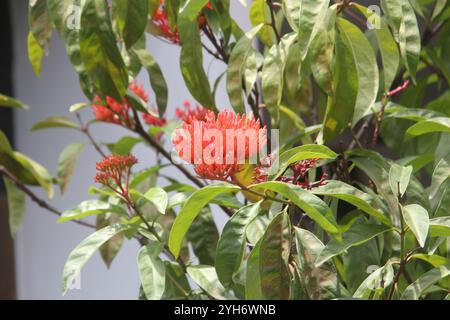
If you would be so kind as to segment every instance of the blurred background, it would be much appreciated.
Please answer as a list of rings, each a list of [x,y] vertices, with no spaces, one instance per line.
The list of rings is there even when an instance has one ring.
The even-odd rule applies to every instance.
[[[134,299],[138,298],[139,278],[136,262],[138,245],[132,241],[126,242],[108,271],[98,253],[83,267],[79,290],[73,290],[62,298],[61,279],[64,264],[71,250],[92,231],[72,223],[56,225],[56,217],[27,200],[24,223],[13,241],[8,230],[7,205],[2,187],[0,193],[0,299]],[[12,112],[6,108],[0,108],[0,129],[6,133],[16,149],[47,167],[51,173],[55,175],[58,156],[64,147],[70,143],[86,141],[82,135],[74,131],[59,129],[30,132],[32,125],[38,121],[54,115],[74,117],[67,111],[72,104],[87,101],[79,87],[78,78],[68,60],[62,41],[54,34],[49,55],[43,59],[41,79],[36,78],[27,56],[27,36],[28,32],[27,13],[28,0],[0,1],[0,30],[2,46],[0,64],[0,93],[15,97],[29,105],[31,109]],[[167,117],[173,117],[175,108],[182,105],[185,99],[192,99],[184,85],[179,69],[179,48],[148,36],[147,47],[160,64],[169,86],[169,102]],[[60,210],[66,210],[91,197],[86,192],[93,183],[95,164],[99,157],[92,148],[87,148],[80,157],[72,182],[63,198],[57,193],[51,203]],[[92,129],[98,141],[111,142],[125,133],[117,126],[99,125]],[[247,11],[238,1],[232,0],[232,15],[246,32],[251,29],[247,16]],[[211,79],[216,79],[224,69],[222,62],[214,62],[210,55],[205,54],[205,67]],[[140,165],[147,167],[155,165],[155,154],[149,149],[137,148],[135,153],[140,160]],[[217,95],[218,105],[229,105],[223,81]],[[139,79],[151,93],[147,75],[143,72]],[[220,228],[223,224],[224,216],[219,212],[215,215]],[[89,109],[82,112],[84,121],[93,118]],[[181,176],[177,172],[168,170],[165,174]],[[44,194],[37,190],[39,195],[45,198]]]

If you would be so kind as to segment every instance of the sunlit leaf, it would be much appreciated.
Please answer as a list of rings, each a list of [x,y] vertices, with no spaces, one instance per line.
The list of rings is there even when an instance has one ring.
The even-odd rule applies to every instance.
[[[227,79],[226,84],[227,90],[231,104],[234,110],[239,113],[243,113],[245,110],[245,106],[243,101],[242,88],[243,67],[245,66],[246,60],[251,51],[252,45],[252,41],[254,37],[262,27],[262,25],[258,25],[250,31],[245,34],[236,44],[230,55],[227,72]]]
[[[63,294],[66,294],[69,289],[71,284],[79,275],[82,268],[100,246],[116,234],[129,230],[132,226],[126,225],[115,224],[99,230],[89,236],[80,243],[70,254],[64,266],[62,282]]]
[[[91,215],[112,212],[114,212],[124,216],[127,216],[126,210],[123,207],[99,200],[86,200],[81,203],[75,207],[71,209],[64,212],[60,217],[57,222],[60,223],[76,219],[79,219]]]
[[[40,121],[33,125],[33,126],[30,131],[35,131],[44,129],[53,128],[62,128],[75,129],[79,130],[79,126],[75,123],[66,117],[53,116],[41,121]]]
[[[205,205],[214,198],[219,195],[225,193],[239,190],[239,187],[229,184],[222,183],[224,184],[214,184],[203,188],[193,193],[189,198],[181,209],[176,218],[171,229],[169,239],[169,247],[172,252],[177,258],[180,252],[182,242],[190,226]]]
[[[429,216],[427,210],[419,205],[415,204],[411,204],[403,207],[403,215],[406,223],[414,234],[421,247],[424,247],[428,232],[429,228]]]
[[[395,164],[393,164],[390,169],[389,174],[389,181],[391,189],[393,194],[403,196],[409,184],[413,168],[412,166],[405,167]]]
[[[159,256],[163,250],[164,246],[160,243],[153,243],[141,248],[138,254],[138,263],[141,282],[145,295],[148,300],[159,300],[163,295],[165,290],[166,276],[165,264],[164,263]]]
[[[210,266],[204,265],[197,265],[195,266],[190,266],[187,268],[187,272],[192,279],[209,295],[215,299],[220,300],[227,300],[231,298],[231,296],[225,289],[218,280],[216,272],[214,268]]]
[[[421,297],[425,290],[437,282],[449,276],[450,274],[450,269],[446,266],[441,266],[443,267],[436,268],[429,271],[424,274],[418,279],[406,288],[400,298],[402,300],[417,300]]]

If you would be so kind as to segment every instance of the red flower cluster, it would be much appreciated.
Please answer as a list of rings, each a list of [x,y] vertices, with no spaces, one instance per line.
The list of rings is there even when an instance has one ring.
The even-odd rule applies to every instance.
[[[95,118],[99,121],[111,123],[128,126],[132,123],[129,113],[129,107],[127,103],[123,105],[116,102],[113,98],[109,97],[106,98],[106,105],[104,105],[100,97],[95,97],[93,102],[92,109]]]
[[[103,184],[126,199],[128,199],[128,187],[130,172],[132,167],[138,162],[137,158],[131,155],[113,155],[106,157],[100,162],[96,163],[96,167],[97,173],[94,178],[94,181],[97,183]],[[125,185],[123,185],[123,181],[125,181]]]
[[[184,108],[183,110],[179,108],[176,109],[176,113],[177,117],[185,123],[191,124],[194,121],[204,121],[206,120],[206,116],[208,112],[208,109],[198,105],[195,106],[195,108],[191,108],[191,104],[187,99],[184,103]]]
[[[205,179],[216,180],[233,180],[235,173],[239,172],[244,164],[248,163],[250,159],[257,157],[258,153],[266,144],[266,129],[261,127],[260,121],[253,118],[253,116],[239,115],[231,111],[222,111],[216,116],[211,110],[202,110],[197,107],[196,111],[189,109],[184,113],[178,112],[180,118],[186,119],[181,128],[175,131],[175,136],[172,141],[179,156],[184,160],[195,165],[194,169],[198,176]]]
[[[130,113],[131,107],[125,98],[122,103],[117,102],[116,100],[108,96],[106,99],[106,104],[103,104],[102,100],[98,97],[95,98],[93,102],[92,108],[95,118],[99,121],[121,125],[125,127],[130,128],[134,126],[134,120]],[[149,96],[143,87],[143,83],[139,84],[134,80],[129,86],[130,90],[145,102],[149,103]],[[151,114],[143,114],[144,121],[148,124],[154,126],[161,127],[167,124],[167,120]]]
[[[143,114],[143,118],[146,124],[157,127],[162,127],[166,125],[167,124],[167,120],[165,118],[161,118],[157,115],[154,113],[149,113],[147,114]]]
[[[134,121],[130,114],[131,108],[127,100],[123,99],[122,103],[117,102],[114,98],[108,96],[106,99],[106,106],[99,97],[94,98],[92,108],[95,118],[99,121],[117,124],[122,125],[126,127],[130,127],[134,126]],[[148,102],[149,98],[148,95],[143,88],[142,84],[138,85],[134,82],[130,84],[129,89],[146,102]]]
[[[319,181],[311,182],[309,180],[307,174],[310,169],[314,167],[316,163],[319,159],[313,158],[314,159],[303,160],[296,163],[290,165],[289,167],[293,172],[292,176],[281,176],[276,180],[297,185],[309,190],[315,187],[321,186],[326,184],[326,179],[328,179],[328,174],[324,173]],[[255,180],[259,182],[263,182],[267,181],[268,177],[268,169],[271,165],[272,161],[270,157],[267,157],[264,163],[259,166],[255,168]]]
[[[143,87],[143,84],[141,83],[138,85],[136,81],[134,81],[129,85],[129,89],[133,92],[145,102],[148,103],[149,101],[149,96],[148,94]]]
[[[180,42],[179,34],[177,30],[176,29],[172,29],[169,23],[168,15],[167,14],[165,10],[165,0],[161,0],[160,6],[159,7],[154,15],[152,19],[152,21],[158,29],[164,38],[175,44],[179,44]]]
[[[160,5],[156,12],[152,18],[152,23],[156,26],[163,37],[168,40],[174,44],[180,44],[180,39],[178,31],[176,28],[172,28],[169,23],[169,19],[167,13],[165,9],[165,0],[160,0]],[[198,20],[200,30],[206,23],[206,19],[202,14]],[[213,10],[211,3],[208,3],[205,8]]]

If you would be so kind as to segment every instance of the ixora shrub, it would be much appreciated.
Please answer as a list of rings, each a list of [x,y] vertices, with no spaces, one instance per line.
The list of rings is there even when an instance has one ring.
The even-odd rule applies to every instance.
[[[448,1],[384,0],[367,8],[355,1],[303,0],[253,0],[248,6],[242,1],[242,10],[247,9],[254,28],[245,33],[229,14],[230,0],[32,0],[29,7],[29,58],[37,74],[54,30],[65,42],[69,59],[78,75],[87,101],[72,106],[68,111],[77,115],[79,122],[63,117],[51,117],[36,124],[32,129],[63,128],[76,130],[85,135],[87,142],[76,142],[62,150],[55,178],[41,165],[13,149],[0,131],[0,168],[8,193],[11,229],[14,234],[23,218],[25,196],[59,216],[58,222],[71,221],[94,229],[69,255],[62,274],[64,293],[89,259],[98,249],[109,266],[125,240],[140,242],[137,263],[142,284],[139,297],[146,299],[446,299],[450,298],[450,102],[450,5]],[[69,183],[78,156],[88,144],[99,152],[95,185],[88,191],[97,198],[62,212],[34,194],[33,187],[42,187],[51,199],[55,183],[63,194]],[[147,41],[164,41],[180,48],[180,66],[184,81],[196,102],[177,109],[175,117],[166,114],[168,93],[177,87],[168,87],[158,64],[145,47]],[[115,142],[97,142],[93,128],[100,122],[127,129],[130,134]],[[159,154],[159,164],[136,172],[135,163],[145,161],[130,154],[137,143],[143,143]],[[203,67],[203,54],[223,62],[225,72],[214,83],[210,83]],[[219,81],[225,81],[231,106],[224,108],[215,105],[215,94]],[[148,72],[153,93],[147,93],[135,79],[142,68]],[[160,174],[160,169],[173,165],[191,184]],[[219,234],[211,207],[224,212],[230,217]],[[26,108],[22,102],[0,95],[0,103],[6,107]],[[94,119],[84,124],[79,114],[86,113]]]

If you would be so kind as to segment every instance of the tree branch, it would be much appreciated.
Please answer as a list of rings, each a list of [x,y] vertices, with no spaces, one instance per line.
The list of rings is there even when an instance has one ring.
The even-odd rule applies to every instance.
[[[4,167],[0,165],[0,174],[4,176],[9,180],[19,189],[23,192],[34,202],[42,208],[60,217],[62,214],[59,210],[55,208],[40,198],[30,189],[20,181],[11,173]],[[96,226],[87,222],[80,220],[71,220],[75,223],[88,227],[96,229]]]
[[[76,113],[76,116],[80,125],[81,129],[81,132],[86,135],[89,140],[96,150],[103,158],[107,156],[106,155],[102,150],[98,143],[95,140],[91,134],[88,126],[84,124],[79,113]]]

